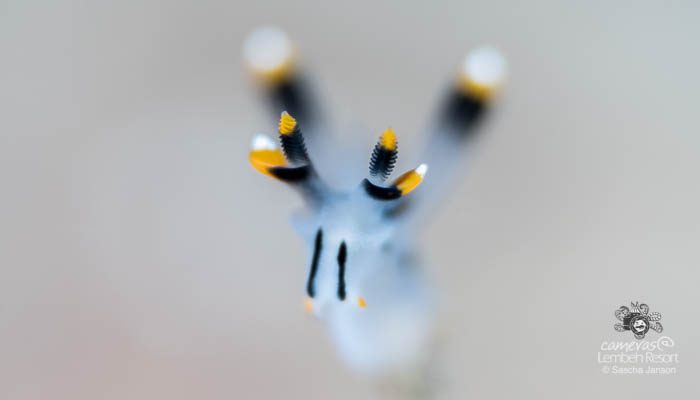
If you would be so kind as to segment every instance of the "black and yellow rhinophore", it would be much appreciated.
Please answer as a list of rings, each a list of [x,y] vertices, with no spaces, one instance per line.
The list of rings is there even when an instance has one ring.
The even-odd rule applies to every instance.
[[[415,169],[405,173],[398,178],[390,186],[383,186],[373,183],[371,178],[383,182],[387,179],[392,172],[398,156],[396,133],[389,127],[381,136],[373,151],[370,162],[369,169],[370,178],[363,180],[362,185],[369,196],[374,199],[386,201],[397,199],[407,194],[417,187],[422,181],[424,175],[427,170],[427,166],[422,165]]]
[[[282,149],[271,148],[252,149],[249,156],[250,163],[258,171],[286,182],[294,183],[306,180],[312,173],[312,169],[302,133],[298,126],[296,121],[290,114],[285,111],[281,115],[278,128]]]
[[[282,148],[287,159],[292,164],[308,164],[310,161],[307,151],[302,133],[298,126],[296,119],[287,112],[283,111],[280,117],[279,124],[279,132]]]
[[[383,181],[387,179],[392,172],[398,156],[396,133],[391,128],[387,128],[384,132],[376,144],[371,157],[369,170],[370,176],[375,177]]]

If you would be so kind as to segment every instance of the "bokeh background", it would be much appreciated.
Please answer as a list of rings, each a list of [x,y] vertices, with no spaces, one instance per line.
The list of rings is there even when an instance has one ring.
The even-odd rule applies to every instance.
[[[286,220],[302,203],[291,190],[256,173],[247,163],[247,146],[254,132],[270,132],[274,127],[245,71],[239,50],[247,32],[264,23],[285,28],[299,46],[304,62],[316,79],[341,141],[371,148],[379,132],[389,124],[399,132],[403,149],[417,150],[425,120],[467,49],[486,43],[500,47],[510,60],[510,77],[496,113],[450,198],[423,234],[431,274],[441,289],[439,398],[697,398],[700,367],[698,307],[700,212],[698,120],[700,4],[692,1],[478,2],[156,1],[0,1],[0,250],[0,399],[364,399],[378,396],[373,384],[347,370],[335,356],[319,322],[301,312],[306,253]],[[640,299],[662,314],[666,334],[675,340],[680,363],[673,376],[611,376],[602,374],[595,357],[602,341],[622,339],[613,329],[615,308]],[[400,169],[417,161],[403,157]]]

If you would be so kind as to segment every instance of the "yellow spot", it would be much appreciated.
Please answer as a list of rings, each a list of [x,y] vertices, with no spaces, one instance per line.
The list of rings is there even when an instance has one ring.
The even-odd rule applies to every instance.
[[[248,68],[256,81],[265,86],[271,86],[280,85],[289,80],[294,74],[295,67],[293,59],[290,59],[279,65],[273,68],[267,69],[256,68],[256,67],[249,65]]]
[[[459,88],[466,94],[470,95],[482,102],[486,102],[490,100],[495,96],[498,91],[500,85],[489,85],[477,82],[471,79],[467,76],[462,75],[460,78],[458,84]]]
[[[248,69],[256,80],[263,85],[268,87],[282,84],[289,80],[295,73],[295,68],[296,70],[294,59],[290,57],[289,59],[274,68],[266,69],[257,68],[249,64]]]
[[[269,168],[286,166],[286,160],[280,149],[264,149],[260,150],[252,150],[249,155],[249,160],[251,164],[255,169],[264,174],[272,177],[276,177],[269,172]]]
[[[283,135],[287,135],[291,134],[295,130],[297,123],[296,119],[291,116],[287,111],[283,111],[280,118],[279,125],[279,133]]]
[[[396,149],[397,141],[396,134],[392,128],[387,128],[383,133],[380,139],[380,143],[383,148],[387,150],[392,151]]]
[[[311,298],[307,297],[304,300],[304,311],[307,313],[312,313],[313,311],[313,301]]]
[[[296,48],[285,32],[277,28],[276,27],[261,27],[251,32],[243,43],[243,57],[246,62],[249,69],[261,84],[272,86],[279,85],[293,76],[296,56]]]
[[[393,184],[397,187],[403,196],[409,193],[419,186],[423,179],[423,174],[420,172],[420,167],[413,170],[407,172],[402,175],[395,180]]]
[[[365,299],[361,296],[358,296],[357,301],[358,308],[359,307],[363,309],[366,308],[367,304]]]

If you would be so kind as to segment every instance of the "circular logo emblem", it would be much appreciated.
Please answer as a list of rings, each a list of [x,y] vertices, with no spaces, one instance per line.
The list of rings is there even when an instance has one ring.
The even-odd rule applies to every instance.
[[[633,333],[638,334],[645,334],[650,330],[650,325],[648,319],[643,315],[637,315],[632,317],[630,321],[630,327]]]

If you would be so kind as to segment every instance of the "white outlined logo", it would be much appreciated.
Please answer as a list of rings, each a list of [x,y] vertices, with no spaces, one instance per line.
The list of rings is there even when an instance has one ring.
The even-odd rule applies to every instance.
[[[622,332],[630,331],[636,340],[626,341],[603,341],[598,351],[597,362],[601,367],[601,371],[605,374],[631,374],[664,375],[675,374],[678,362],[678,354],[675,349],[676,343],[670,336],[660,336],[654,340],[645,339],[650,330],[660,334],[665,330],[659,321],[662,316],[657,312],[649,312],[649,305],[638,302],[632,302],[631,307],[621,306],[615,311],[614,315],[620,322],[614,325],[615,331]]]

